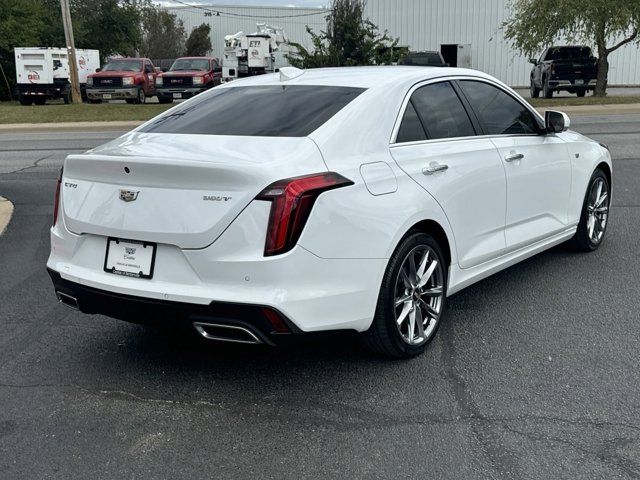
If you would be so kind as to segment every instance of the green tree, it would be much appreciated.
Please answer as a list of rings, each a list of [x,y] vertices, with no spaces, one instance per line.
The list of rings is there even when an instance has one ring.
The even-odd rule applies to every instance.
[[[595,96],[606,96],[607,79],[609,68],[609,55],[621,47],[631,42],[639,42],[640,12],[640,0],[511,0],[512,14],[504,23],[505,35],[521,53],[529,57],[534,56],[543,48],[550,45],[560,37],[565,37],[573,42],[580,42],[595,45],[598,57],[598,69]]]
[[[186,42],[186,55],[191,56],[205,56],[209,54],[212,49],[212,46],[210,37],[211,29],[210,25],[204,23],[193,29]]]
[[[140,56],[157,59],[168,58],[175,58],[183,55],[185,47],[185,30],[182,21],[177,19],[177,16],[166,11],[166,10],[149,5],[142,12],[142,35],[140,47]]]
[[[6,99],[10,98],[10,90],[15,83],[15,66],[14,47],[38,46],[40,38],[40,33],[44,26],[43,21],[44,11],[43,4],[37,0],[0,0],[0,98]]]
[[[98,49],[103,61],[108,57],[116,54],[126,56],[135,56],[140,46],[142,37],[141,28],[142,8],[130,0],[75,0],[72,4],[72,19],[74,26],[76,48]]]
[[[327,24],[326,30],[316,34],[308,25],[306,28],[311,37],[314,50],[310,51],[301,45],[296,43],[290,44],[297,50],[287,55],[289,62],[294,66],[301,68],[310,68],[336,66],[347,66],[381,64],[389,64],[397,60],[399,52],[396,48],[399,40],[390,38],[386,31],[382,34],[378,32],[378,27],[369,20],[364,18],[364,11],[366,0],[332,0],[330,12],[326,18]]]

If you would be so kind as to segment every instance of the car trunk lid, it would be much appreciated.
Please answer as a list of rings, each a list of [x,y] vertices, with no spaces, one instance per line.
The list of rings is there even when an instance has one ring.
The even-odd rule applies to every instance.
[[[203,248],[214,242],[246,206],[269,184],[279,179],[327,171],[317,146],[308,138],[280,138],[138,133],[134,132],[84,154],[67,156],[62,183],[62,213],[67,228],[75,234],[92,234],[176,245],[182,248]]]

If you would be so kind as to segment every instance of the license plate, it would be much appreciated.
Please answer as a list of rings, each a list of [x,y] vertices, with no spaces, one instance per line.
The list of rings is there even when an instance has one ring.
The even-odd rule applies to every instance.
[[[103,99],[111,99],[112,97],[112,95],[110,94],[104,94],[102,95]]]
[[[173,93],[173,98],[178,99],[182,98],[182,94],[180,93]]]
[[[584,80],[575,80],[575,85],[582,85],[584,84]]]
[[[112,238],[108,238],[107,243],[104,266],[104,271],[109,273],[131,277],[151,279],[153,275],[156,251],[157,245],[153,243]]]

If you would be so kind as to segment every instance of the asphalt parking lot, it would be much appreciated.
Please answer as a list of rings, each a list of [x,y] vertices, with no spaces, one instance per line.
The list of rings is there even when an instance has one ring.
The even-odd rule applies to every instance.
[[[103,143],[118,132],[0,133],[0,194],[15,203],[14,218],[0,241],[0,479],[79,478],[454,478],[612,479],[640,477],[640,185],[640,115],[574,118],[574,128],[610,145],[614,161],[613,202],[607,239],[595,254],[576,254],[561,246],[533,258],[466,289],[450,299],[448,316],[426,355],[404,362],[376,358],[360,349],[351,337],[316,340],[278,349],[219,345],[183,335],[171,335],[97,316],[85,316],[58,304],[45,269],[55,178],[65,155]]]

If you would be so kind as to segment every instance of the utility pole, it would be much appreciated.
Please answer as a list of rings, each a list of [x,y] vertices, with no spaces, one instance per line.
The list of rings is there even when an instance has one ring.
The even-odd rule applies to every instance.
[[[71,89],[71,103],[80,103],[82,102],[79,84],[75,46],[71,17],[70,13],[69,0],[60,0],[67,52],[69,65]]]

